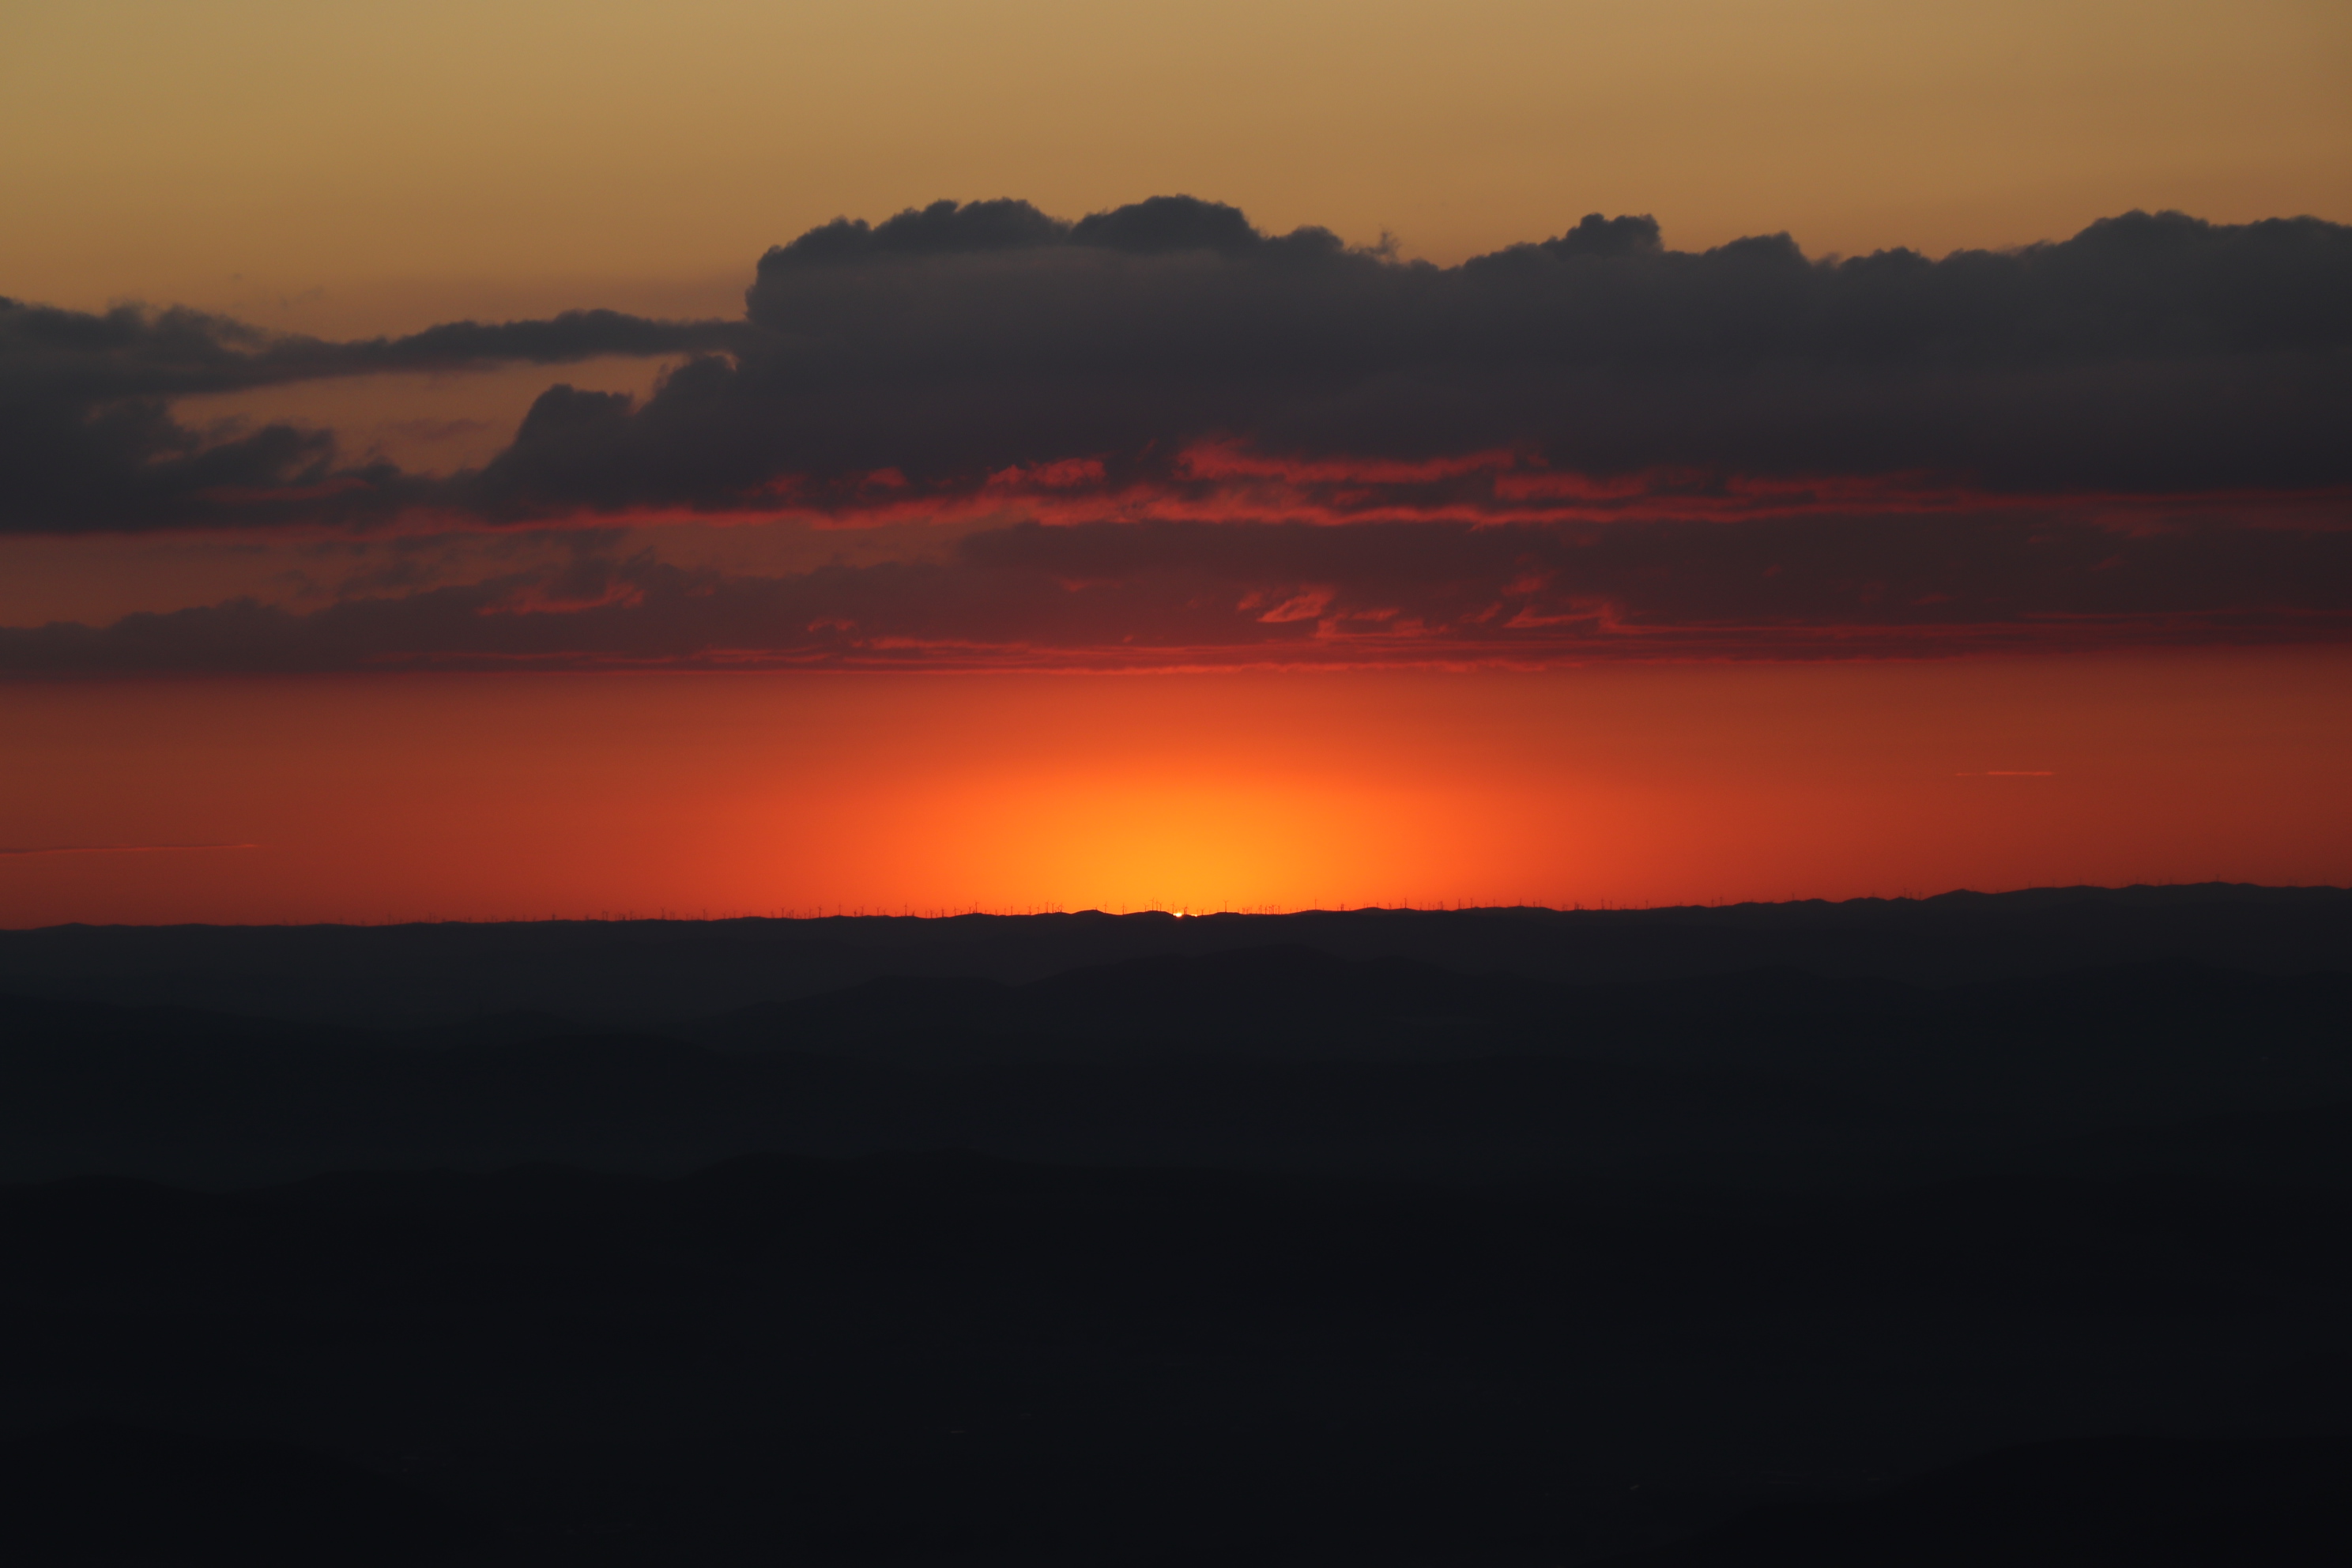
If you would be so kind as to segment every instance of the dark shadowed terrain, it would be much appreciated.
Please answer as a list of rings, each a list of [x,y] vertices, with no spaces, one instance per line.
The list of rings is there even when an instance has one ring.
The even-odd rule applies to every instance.
[[[13,1352],[0,1410],[0,1517],[41,1563],[2336,1563],[2352,1547],[2352,892],[2209,887],[1705,910],[1150,916],[0,932],[0,1310]]]

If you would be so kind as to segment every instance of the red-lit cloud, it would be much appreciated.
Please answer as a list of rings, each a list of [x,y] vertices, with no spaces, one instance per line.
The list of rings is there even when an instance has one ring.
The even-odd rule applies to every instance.
[[[1930,657],[1983,651],[2343,641],[2352,635],[2352,529],[2242,526],[2223,518],[2119,528],[2074,515],[2017,512],[1801,513],[1728,523],[1685,519],[1580,525],[1368,521],[1349,525],[1152,520],[1050,525],[1029,521],[968,532],[942,558],[759,575],[582,550],[564,563],[454,584],[348,596],[308,615],[248,601],[127,617],[112,626],[0,629],[0,671],[55,675],[152,670],[322,670],[457,665],[1171,668],[1279,664],[1539,664],[1618,658]]]

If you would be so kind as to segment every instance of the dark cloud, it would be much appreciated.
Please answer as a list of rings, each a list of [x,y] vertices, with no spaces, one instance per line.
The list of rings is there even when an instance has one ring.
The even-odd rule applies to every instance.
[[[1065,242],[1072,226],[1046,216],[1026,202],[1002,199],[961,204],[944,200],[920,209],[908,209],[877,226],[845,216],[811,230],[788,244],[772,248],[760,265],[762,272],[799,267],[854,264],[885,257],[937,256],[1025,249]]]
[[[1926,657],[1979,651],[2344,640],[2352,636],[2352,531],[2237,529],[2210,519],[2129,531],[2022,510],[1996,515],[1799,515],[1739,523],[1637,522],[1594,526],[1369,523],[1353,527],[1190,521],[1013,526],[970,534],[948,559],[751,576],[583,551],[570,562],[460,586],[348,599],[305,616],[249,602],[130,616],[111,626],[0,629],[0,670],[17,676],[609,664],[1134,667],[1256,664],[1552,662],[1632,658]]]
[[[120,398],[173,397],[347,375],[458,369],[501,363],[563,363],[604,355],[655,355],[723,349],[745,336],[740,322],[654,321],[602,310],[568,311],[542,321],[446,323],[408,335],[336,342],[296,334],[269,333],[233,319],[182,308],[157,310],[131,304],[94,314],[0,299],[0,395],[13,402],[42,397],[85,405]]]
[[[128,305],[97,315],[0,300],[0,531],[44,532],[368,520],[442,497],[436,488],[383,467],[341,464],[331,434],[277,424],[220,438],[179,424],[169,405],[177,397],[341,376],[465,368],[503,363],[562,363],[607,354],[656,354],[705,351],[742,338],[740,323],[654,321],[604,310],[568,312],[547,321],[443,324],[409,336],[341,342],[266,332],[226,318],[184,310],[155,311]]]
[[[265,431],[210,448],[171,424],[160,399],[301,377],[620,353],[697,355],[641,405],[555,386],[484,472],[432,490],[432,503],[496,521],[651,508],[861,510],[883,483],[902,501],[969,500],[1008,472],[1092,465],[1098,496],[1198,479],[1186,456],[1208,443],[1287,463],[1425,462],[1507,451],[1517,468],[1592,477],[1914,476],[1995,494],[2340,488],[2352,474],[2352,229],[2306,217],[2223,226],[2169,213],[2104,219],[2065,242],[1933,258],[1903,250],[1813,260],[1783,234],[1689,253],[1667,249],[1649,217],[1589,216],[1559,236],[1443,268],[1347,247],[1324,229],[1262,234],[1234,207],[1171,195],[1066,222],[1015,200],[938,204],[878,223],[836,219],[764,256],[740,322],[670,323],[593,311],[348,344],[276,337],[194,312],[80,314],[0,304],[0,398],[16,435],[0,453],[0,527],[57,531],[215,522],[269,486],[294,489],[326,521],[419,503],[420,489],[383,472],[341,473],[320,443]],[[1473,505],[1486,479],[1454,486]]]
[[[769,251],[759,263],[761,279],[802,269],[912,258],[936,258],[1070,247],[1145,256],[1202,251],[1234,259],[1276,255],[1332,255],[1344,247],[1328,230],[1307,226],[1279,239],[1258,233],[1240,209],[1184,195],[1158,196],[1072,222],[1049,216],[1027,202],[1005,198],[961,204],[945,200],[903,212],[877,225],[842,216]]]
[[[1066,221],[1013,200],[949,204],[817,227],[761,258],[741,321],[667,324],[596,311],[346,344],[283,338],[187,311],[79,314],[0,303],[0,529],[46,531],[385,521],[410,508],[480,523],[590,523],[645,511],[824,515],[842,523],[950,515],[977,529],[951,559],[761,578],[583,553],[572,566],[462,587],[378,586],[305,616],[242,602],[88,626],[0,631],[0,669],[358,668],[422,662],[1130,663],[1780,655],[2343,637],[2352,564],[2352,229],[2306,217],[2231,226],[2137,212],[2022,251],[1808,258],[1786,235],[1675,252],[1647,216],[1590,215],[1558,236],[1444,268],[1348,247],[1321,228],[1265,235],[1234,208],[1176,195]],[[326,434],[274,426],[210,438],[173,421],[172,397],[310,377],[620,353],[685,355],[646,399],[552,385],[492,462],[442,480],[344,463]]]
[[[556,392],[483,478],[480,505],[499,516],[665,503],[726,509],[789,494],[805,504],[857,508],[876,473],[941,497],[966,494],[1008,468],[1096,462],[1105,491],[1178,477],[1187,449],[1219,441],[1274,458],[1418,460],[1505,449],[1527,465],[1579,474],[1923,475],[1992,491],[2169,491],[2345,485],[2352,471],[2352,230],[2310,218],[2219,226],[2173,214],[2105,219],[2068,241],[2014,251],[1809,260],[1787,236],[1744,239],[1699,254],[1667,250],[1649,218],[1589,216],[1559,237],[1442,268],[1348,249],[1323,230],[1260,235],[1233,208],[1164,197],[1068,225],[1018,203],[940,204],[873,226],[841,220],[767,254],[748,297],[749,338],[676,378],[640,409]]]

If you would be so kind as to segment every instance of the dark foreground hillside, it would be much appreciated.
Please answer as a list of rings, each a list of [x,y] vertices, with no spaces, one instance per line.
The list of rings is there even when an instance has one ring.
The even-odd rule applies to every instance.
[[[544,1012],[594,1029],[655,1029],[772,1000],[809,997],[882,976],[961,977],[1021,984],[1083,967],[1289,944],[1354,959],[1404,957],[1465,974],[1503,973],[1569,985],[1653,982],[1772,968],[1936,985],[2147,963],[2184,962],[2267,975],[2352,970],[2352,889],[2209,886],[2045,889],[1992,895],[1957,892],[1928,899],[1602,910],[1525,909],[1318,911],[1274,916],[1081,913],[919,920],[878,913],[803,920],[633,920],[388,926],[108,928],[72,926],[0,932],[0,994],[132,1005],[162,1004],[379,1029],[431,1028],[502,1014]]]
[[[1561,1563],[1654,1543],[1744,1510],[1812,1496],[1866,1489],[2019,1442],[2153,1433],[2268,1440],[2262,1463],[2171,1464],[2168,1508],[2271,1511],[2352,1550],[2338,1431],[2352,1389],[2340,1329],[2352,1316],[2352,1197],[2062,1181],[1977,1183],[1769,1213],[1550,1184],[1455,1187],[1216,1173],[1072,1170],[935,1155],[852,1163],[752,1159],[667,1182],[533,1168],[490,1175],[343,1176],[226,1195],[94,1180],[13,1189],[0,1198],[8,1343],[41,1347],[12,1377],[18,1475],[45,1478],[12,1517],[167,1539],[203,1518],[185,1502],[154,1516],[157,1489],[206,1492],[218,1540],[280,1530],[291,1562],[357,1534],[394,1562]],[[2095,1441],[2038,1476],[2080,1531],[2145,1534],[2130,1487],[2086,1501],[2067,1465],[2116,1467]],[[1946,1484],[1945,1516],[2014,1500],[1963,1476]],[[2015,1519],[1976,1523],[1990,1562],[2024,1560]],[[1936,1519],[1895,1492],[1881,1536]],[[1752,1561],[1697,1545],[1670,1561]],[[223,1489],[254,1500],[223,1519]]]
[[[597,1010],[371,1015],[367,999],[420,933],[378,932],[249,1014],[190,1005],[205,963],[300,934],[194,932],[180,972],[161,932],[69,933],[82,961],[0,1004],[0,1334],[15,1349],[0,1408],[0,1506],[14,1563],[2319,1563],[2352,1560],[2352,996],[2339,893],[2186,890],[1973,904],[1937,969],[1907,909],[1743,917],[1763,937],[1603,973],[1570,916],[1478,947],[1481,914],[1363,917],[1397,944],[1304,942],[1298,922],[1196,924],[1218,939],[1047,967],[846,969],[830,989],[738,976],[713,993],[631,982],[669,1011],[617,1029]],[[414,989],[446,999],[496,965],[455,940]],[[1051,953],[1079,926],[997,931],[1000,950]]]

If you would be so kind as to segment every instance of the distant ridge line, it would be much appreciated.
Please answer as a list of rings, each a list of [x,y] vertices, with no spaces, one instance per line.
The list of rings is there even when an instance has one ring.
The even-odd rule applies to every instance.
[[[2352,886],[2217,881],[2193,883],[2070,884],[1989,891],[1962,888],[1937,893],[1654,904],[1605,900],[1584,904],[1436,902],[1236,909],[962,908],[891,910],[864,906],[685,914],[668,910],[494,918],[425,916],[366,920],[293,921],[61,922],[45,926],[0,926],[0,934],[75,931],[288,931],[606,926],[835,925],[851,922],[943,924],[962,921],[1087,920],[1230,921],[1354,916],[1445,915],[1545,917],[1717,915],[1742,911],[1863,910],[2010,901],[2325,900],[2352,896]],[[257,843],[0,848],[0,857],[84,853],[262,848]]]

